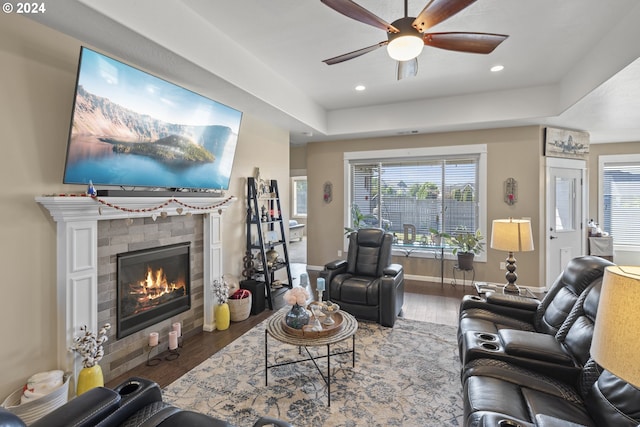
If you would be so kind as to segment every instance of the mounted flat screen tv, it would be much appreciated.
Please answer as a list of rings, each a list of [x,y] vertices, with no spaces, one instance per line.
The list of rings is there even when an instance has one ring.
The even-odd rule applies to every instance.
[[[242,113],[236,110],[84,47],[81,51],[63,182],[69,184],[87,184],[91,182],[96,185],[117,186],[124,189],[140,187],[179,190],[227,190],[235,154]]]

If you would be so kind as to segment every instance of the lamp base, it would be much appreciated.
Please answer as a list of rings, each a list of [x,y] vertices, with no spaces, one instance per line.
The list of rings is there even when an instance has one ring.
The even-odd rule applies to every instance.
[[[503,291],[504,294],[515,294],[519,295],[520,293],[520,288],[514,283],[509,283],[504,286]]]
[[[507,272],[504,277],[507,279],[507,283],[503,289],[504,294],[520,294],[520,289],[515,283],[517,279],[516,268],[516,261],[511,250],[506,260],[506,268]]]

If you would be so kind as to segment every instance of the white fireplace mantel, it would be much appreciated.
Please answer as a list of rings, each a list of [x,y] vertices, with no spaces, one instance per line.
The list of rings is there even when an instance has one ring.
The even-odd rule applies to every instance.
[[[98,331],[98,288],[98,258],[97,253],[98,221],[103,220],[202,214],[204,218],[203,233],[204,283],[210,283],[213,278],[222,276],[223,257],[221,215],[228,206],[235,201],[236,197],[103,197],[71,196],[41,196],[35,200],[47,209],[57,224],[57,353],[58,365],[72,371],[76,379],[81,366],[79,359],[75,360],[72,353],[68,349],[81,326],[86,325],[93,331]],[[208,286],[204,286],[204,331],[211,331],[216,329],[212,313],[214,298]]]

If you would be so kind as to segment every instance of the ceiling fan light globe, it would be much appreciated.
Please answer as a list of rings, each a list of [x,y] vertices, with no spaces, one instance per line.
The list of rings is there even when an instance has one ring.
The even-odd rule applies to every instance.
[[[391,58],[398,61],[405,61],[413,59],[420,55],[424,46],[424,41],[419,37],[415,35],[408,35],[404,36],[396,37],[388,43],[387,48],[388,53]]]

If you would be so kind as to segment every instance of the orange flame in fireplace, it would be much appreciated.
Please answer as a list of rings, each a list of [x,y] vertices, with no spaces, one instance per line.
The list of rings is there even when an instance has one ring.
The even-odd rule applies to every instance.
[[[154,271],[149,267],[147,267],[147,273],[145,279],[131,286],[130,294],[136,297],[137,303],[137,307],[136,312],[143,311],[156,305],[164,301],[172,293],[178,291],[183,295],[185,288],[185,283],[183,277],[174,282],[168,282],[164,270],[160,268]]]

